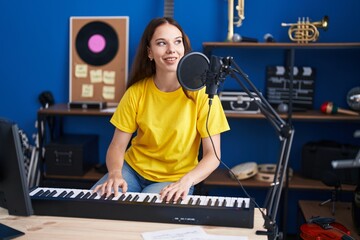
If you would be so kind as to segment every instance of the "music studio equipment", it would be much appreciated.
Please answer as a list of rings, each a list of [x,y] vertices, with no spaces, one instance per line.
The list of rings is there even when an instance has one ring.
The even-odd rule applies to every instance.
[[[50,174],[68,176],[81,176],[98,162],[99,158],[98,149],[98,136],[90,134],[83,135],[65,134],[60,137],[52,141],[45,146],[45,155],[46,173]]]
[[[337,196],[338,192],[341,187],[341,183],[339,177],[334,173],[330,171],[328,171],[323,174],[322,173],[322,177],[321,181],[326,185],[334,188],[332,191],[331,198],[319,204],[321,206],[331,202],[332,204],[332,215],[335,215],[335,204],[337,200]]]
[[[226,40],[230,42],[234,40],[233,38],[234,36],[234,24],[236,27],[240,27],[242,25],[242,21],[245,19],[244,10],[244,0],[238,0],[238,3],[236,7],[235,8],[237,11],[237,17],[234,17],[234,0],[228,0],[228,27],[227,38]]]
[[[250,178],[254,176],[258,173],[258,166],[256,162],[246,162],[237,165],[231,168],[230,176],[239,180],[242,180]]]
[[[223,108],[226,113],[260,113],[260,109],[254,101],[254,99],[250,98],[245,92],[235,91],[224,91],[219,93],[219,97]],[[255,93],[252,93],[257,101],[261,101],[261,100],[258,96],[257,98]]]
[[[255,176],[256,180],[264,182],[273,182],[274,180],[276,168],[276,165],[274,164],[258,164],[258,171],[256,175]],[[289,180],[292,178],[293,174],[293,169],[291,168],[290,167],[288,172],[289,176]]]
[[[235,33],[234,35],[233,33],[232,41],[235,42],[257,42],[259,41],[255,38],[247,37],[241,35],[237,33]]]
[[[360,111],[360,87],[355,87],[351,89],[350,89],[348,93],[347,94],[347,103],[351,109],[352,109],[356,111]]]
[[[177,76],[182,87],[191,91],[195,91],[200,89],[205,86],[210,88],[209,99],[210,106],[214,92],[229,74],[241,87],[256,104],[259,108],[261,112],[270,123],[278,135],[281,143],[279,158],[277,163],[273,183],[270,184],[269,191],[265,200],[265,204],[266,213],[262,212],[264,220],[264,227],[267,231],[257,231],[256,234],[261,235],[266,235],[271,239],[277,239],[283,235],[279,232],[276,220],[282,190],[286,172],[288,168],[288,162],[294,134],[294,129],[290,122],[285,122],[265,98],[242,70],[236,63],[232,57],[220,57],[212,55],[210,60],[202,53],[193,52],[186,55],[180,59],[177,70]],[[253,91],[261,101],[257,101],[254,94]],[[292,116],[289,114],[288,119]]]
[[[269,43],[272,42],[276,42],[275,39],[272,34],[268,33],[267,32],[264,36],[264,41]]]
[[[288,35],[290,39],[291,40],[298,43],[306,43],[313,42],[317,41],[319,37],[319,33],[318,28],[322,28],[326,31],[328,27],[329,23],[329,17],[324,15],[323,19],[317,22],[310,22],[309,18],[307,17],[298,18],[298,19],[297,23],[281,23],[281,26],[285,27],[289,27],[288,31]]]
[[[350,230],[340,223],[335,221],[336,220],[332,218],[320,217],[313,217],[307,223],[300,225],[300,235],[301,239],[306,240],[355,240],[350,234]]]
[[[321,106],[320,108],[321,112],[328,114],[333,114],[340,113],[348,115],[352,115],[357,116],[360,114],[357,112],[341,108],[338,107],[335,103],[331,102],[324,102]]]
[[[253,228],[254,218],[254,204],[247,198],[210,196],[190,195],[181,201],[167,203],[160,199],[160,194],[128,192],[124,194],[120,193],[118,197],[111,195],[107,198],[96,193],[91,190],[56,188],[47,188],[39,187],[32,190],[30,194],[32,204],[35,215],[43,215],[73,217],[97,218],[106,219],[155,222],[185,224],[208,225],[248,228]]]

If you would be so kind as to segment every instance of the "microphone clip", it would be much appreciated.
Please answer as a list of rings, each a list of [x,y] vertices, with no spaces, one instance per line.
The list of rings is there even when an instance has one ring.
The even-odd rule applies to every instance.
[[[229,72],[228,70],[230,65],[230,61],[228,58],[230,57],[224,58],[212,55],[210,61],[209,69],[206,74],[206,83],[205,81],[206,89],[206,94],[208,94],[211,99],[217,94],[218,88],[221,83],[225,81],[225,79]]]

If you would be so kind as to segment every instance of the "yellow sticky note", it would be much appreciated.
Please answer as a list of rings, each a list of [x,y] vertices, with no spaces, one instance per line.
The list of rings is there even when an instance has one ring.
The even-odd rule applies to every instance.
[[[115,84],[115,71],[104,71],[103,78],[104,83],[107,84],[111,85]]]
[[[88,66],[85,64],[76,64],[75,67],[75,77],[80,78],[86,78],[87,76]]]
[[[93,97],[94,91],[93,85],[91,84],[83,84],[82,87],[82,91],[81,96],[84,97]]]
[[[102,81],[102,70],[100,69],[96,70],[90,70],[90,82],[93,83],[101,83]]]
[[[104,85],[102,94],[104,99],[112,100],[115,99],[115,87],[113,86],[105,86]]]

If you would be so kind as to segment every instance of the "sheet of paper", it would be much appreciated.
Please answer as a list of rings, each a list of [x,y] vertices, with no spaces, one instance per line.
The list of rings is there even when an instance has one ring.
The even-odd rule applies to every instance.
[[[205,232],[201,227],[197,226],[195,227],[190,227],[173,229],[158,231],[141,233],[144,240],[195,240],[202,239],[197,237],[206,236]]]
[[[218,239],[225,240],[248,240],[248,237],[240,236],[215,235],[207,234],[200,226],[196,226],[194,227],[190,227],[166,230],[158,231],[141,233],[144,240],[220,240]]]

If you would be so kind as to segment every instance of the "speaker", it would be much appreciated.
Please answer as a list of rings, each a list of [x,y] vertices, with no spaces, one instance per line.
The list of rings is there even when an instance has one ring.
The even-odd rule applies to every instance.
[[[69,86],[69,102],[105,102],[109,105],[117,105],[125,91],[128,69],[128,25],[129,20],[127,16],[122,17],[70,17],[70,67]]]

